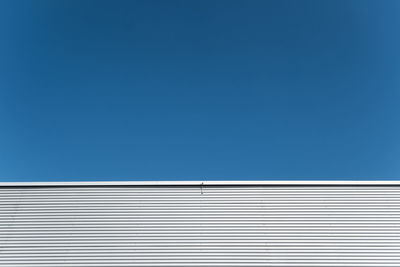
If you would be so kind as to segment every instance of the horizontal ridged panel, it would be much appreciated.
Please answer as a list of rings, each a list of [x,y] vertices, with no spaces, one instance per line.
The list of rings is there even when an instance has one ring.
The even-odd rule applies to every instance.
[[[400,186],[303,186],[233,185],[204,186],[189,185],[185,186],[147,186],[55,187],[0,187],[0,266],[22,267],[33,266],[231,266],[317,266],[321,267],[336,266],[400,266]]]

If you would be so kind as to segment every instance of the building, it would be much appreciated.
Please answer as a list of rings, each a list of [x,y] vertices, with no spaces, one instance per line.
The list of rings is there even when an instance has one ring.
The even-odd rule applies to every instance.
[[[208,266],[279,266],[283,267],[312,266],[324,267],[331,266],[349,267],[380,266],[400,266],[400,182],[267,182],[146,182],[0,183],[0,267],[44,267],[67,266],[72,267],[95,266],[175,266],[199,267]]]

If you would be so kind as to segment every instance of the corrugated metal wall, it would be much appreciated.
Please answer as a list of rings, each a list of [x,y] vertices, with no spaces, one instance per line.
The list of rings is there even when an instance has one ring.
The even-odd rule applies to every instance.
[[[151,186],[114,186],[92,187],[0,187],[0,266],[141,266],[359,266],[400,266],[400,186]]]

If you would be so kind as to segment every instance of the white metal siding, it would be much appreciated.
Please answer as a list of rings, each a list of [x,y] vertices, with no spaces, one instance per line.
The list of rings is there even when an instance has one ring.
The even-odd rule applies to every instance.
[[[393,185],[344,186],[280,185],[225,185],[203,186],[195,185],[177,186],[108,186],[15,187],[0,187],[0,266],[48,267],[53,266],[215,266],[338,266],[342,267],[349,266],[400,266],[400,187]]]

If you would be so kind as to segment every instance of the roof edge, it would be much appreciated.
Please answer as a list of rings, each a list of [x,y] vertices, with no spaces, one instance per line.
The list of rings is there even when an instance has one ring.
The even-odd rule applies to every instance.
[[[348,180],[344,181],[110,181],[88,182],[0,182],[0,187],[14,186],[185,186],[196,185],[200,186],[213,185],[284,185],[400,185],[400,181],[351,181]]]

